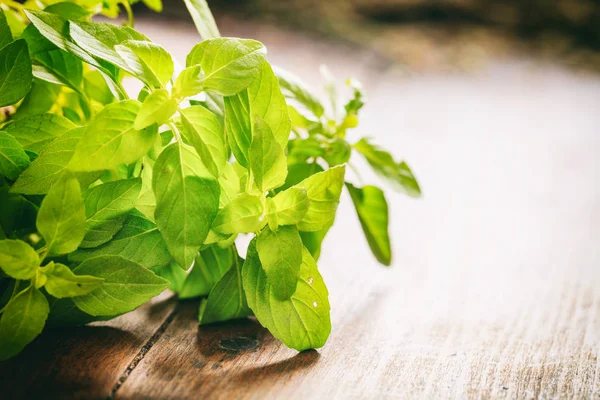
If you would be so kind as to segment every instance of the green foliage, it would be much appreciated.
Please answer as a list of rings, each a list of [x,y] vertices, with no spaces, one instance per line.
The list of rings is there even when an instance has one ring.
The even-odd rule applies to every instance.
[[[343,187],[347,186],[369,246],[380,264],[389,265],[393,254],[388,231],[388,205],[381,188],[347,183],[346,166],[354,162],[353,152],[361,154],[374,171],[398,190],[413,196],[421,195],[419,185],[408,166],[365,138],[348,141],[349,132],[357,126],[365,100],[359,82],[349,81],[350,96],[344,104],[329,73],[324,87],[329,99],[325,104],[298,77],[270,65],[263,44],[253,40],[221,37],[205,0],[184,0],[203,40],[192,48],[186,59],[186,68],[174,77],[175,61],[168,51],[133,29],[129,3],[118,0],[59,2],[40,10],[42,2],[6,3],[0,9],[0,115],[0,273],[4,282],[0,291],[0,360],[14,356],[42,331],[47,319],[52,326],[77,325],[111,318],[130,311],[169,288],[182,299],[203,297],[198,316],[201,325],[252,315],[285,345],[300,350],[324,346],[331,330],[328,292],[316,264],[325,236],[334,223]],[[91,21],[96,13],[115,18],[121,3],[128,12],[128,27]],[[235,245],[238,235],[252,236],[244,261]],[[127,93],[122,80],[137,79],[143,86],[139,93]],[[152,10],[162,10],[162,0],[143,0]]]

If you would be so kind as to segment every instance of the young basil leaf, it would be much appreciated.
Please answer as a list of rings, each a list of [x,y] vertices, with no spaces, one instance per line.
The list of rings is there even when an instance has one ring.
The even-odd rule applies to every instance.
[[[46,194],[50,189],[61,177],[71,159],[84,128],[75,128],[62,135],[55,139],[43,149],[37,158],[31,163],[27,169],[20,174],[17,180],[11,188],[11,192],[30,195],[41,194]],[[101,176],[103,172],[90,172],[76,173],[75,175],[82,187],[84,187],[95,181]]]
[[[211,290],[207,298],[202,301],[199,311],[199,323],[202,325],[234,319],[243,318],[252,315],[252,311],[248,307],[242,284],[242,265],[243,261],[239,256],[235,255],[235,261],[228,271]]]
[[[298,230],[295,226],[283,226],[276,230],[264,229],[259,233],[257,238],[256,247],[263,269],[267,276],[272,288],[272,293],[279,299],[288,299],[296,290],[302,257],[302,253],[303,245]]]
[[[220,193],[219,206],[221,209],[232,201],[239,195],[242,190],[240,180],[234,168],[231,164],[225,163],[222,173],[218,180],[221,189]]]
[[[71,20],[84,20],[90,17],[94,13],[84,8],[78,4],[64,1],[66,2],[61,2],[52,4],[44,8],[44,11],[47,12],[56,14],[66,19]]]
[[[15,137],[18,142],[22,145],[24,149],[38,153],[47,145],[52,141],[77,126],[64,117],[54,114],[41,114],[27,118],[18,120],[11,123],[4,127],[4,131]]]
[[[30,279],[34,277],[40,263],[40,258],[34,249],[28,244],[20,240],[15,240],[5,239],[0,241],[0,267],[5,274],[13,278],[21,280]]]
[[[228,155],[225,148],[224,139],[224,131],[223,127],[215,115],[205,108],[198,105],[181,110],[182,134],[185,141],[194,147],[207,168],[215,177],[219,177],[223,168],[227,162]]]
[[[345,171],[345,165],[337,166],[311,176],[296,185],[295,187],[306,189],[307,196],[310,201],[310,205],[309,209],[301,221],[298,225],[298,229],[302,231],[317,231],[332,224],[335,216],[344,181]]]
[[[118,233],[107,243],[99,247],[91,249],[79,249],[69,255],[69,261],[78,263],[90,258],[108,255],[114,255],[119,256],[148,268],[157,267],[163,267],[168,264],[171,258],[165,243],[156,225],[135,209],[127,217]]]
[[[22,38],[7,45],[0,49],[0,60],[3,60],[0,64],[0,107],[11,105],[17,102],[27,95],[31,87],[33,77],[32,72],[32,66],[28,51],[27,44]]]
[[[158,137],[156,125],[152,125],[142,130],[136,130],[133,125],[140,108],[140,103],[134,100],[126,100],[120,102],[109,104],[88,124],[69,164],[69,168],[74,171],[94,171],[114,168],[121,164],[130,164],[138,160],[150,150]]]
[[[179,99],[196,95],[202,91],[204,86],[204,75],[200,65],[196,65],[185,68],[178,76],[172,90],[173,97]]]
[[[348,189],[352,199],[368,244],[377,260],[384,265],[389,266],[391,262],[391,248],[388,230],[388,205],[382,190],[374,186],[366,186],[362,188],[358,188],[349,183],[345,183]]]
[[[156,199],[152,187],[152,180],[154,161],[150,157],[146,156],[143,160],[141,176],[142,180],[142,187],[140,195],[136,203],[136,209],[142,213],[146,218],[153,222],[154,222],[154,214],[156,206]]]
[[[21,146],[14,137],[5,132],[0,131],[0,176],[4,176],[11,180],[16,180],[20,173],[28,167],[30,161],[22,146]]]
[[[282,225],[296,225],[301,221],[309,209],[310,201],[304,188],[291,188],[277,194],[272,198],[268,198],[266,215],[267,221],[271,230],[275,230]]]
[[[345,139],[337,138],[332,141],[328,143],[326,148],[323,157],[329,166],[335,166],[343,164],[347,162],[350,158],[352,152],[352,148],[349,143],[344,140]]]
[[[82,241],[79,245],[79,247],[84,249],[95,248],[104,244],[111,240],[122,227],[127,216],[123,215],[110,220],[102,222],[92,227],[86,227],[85,235]]]
[[[263,211],[263,206],[261,197],[243,193],[236,198],[219,211],[212,225],[212,229],[217,233],[225,235],[240,233],[255,232],[261,229],[265,225],[262,217]]]
[[[156,266],[149,269],[158,276],[163,278],[169,282],[169,289],[174,292],[178,292],[182,287],[188,275],[186,273],[174,260],[166,265],[162,266]]]
[[[320,165],[315,162],[310,164],[304,163],[296,163],[288,165],[288,173],[285,184],[276,190],[282,191],[285,190],[297,184],[315,174],[323,171],[323,169]]]
[[[40,273],[44,275],[46,279],[44,287],[49,294],[57,298],[67,298],[85,295],[100,287],[105,279],[87,275],[76,275],[66,265],[51,262],[47,266],[40,268]]]
[[[159,126],[167,122],[169,119],[177,110],[178,103],[175,99],[171,98],[167,90],[163,89],[157,89],[145,98],[141,108],[134,122],[134,129],[139,130],[143,129],[152,124],[157,123]]]
[[[364,138],[354,145],[354,148],[362,154],[375,172],[392,184],[395,189],[413,197],[419,197],[421,193],[419,185],[411,170],[405,162],[396,163],[390,153],[373,144],[368,139]]]
[[[39,231],[46,241],[46,245],[50,254],[60,255],[69,253],[77,249],[84,236],[85,226],[85,207],[83,202],[79,183],[72,174],[64,174],[61,178],[49,191],[43,200],[39,209],[36,223]]]
[[[0,7],[0,49],[1,49],[13,41],[13,37],[3,9]]]
[[[204,90],[211,91],[223,96],[231,96],[247,88],[258,75],[266,54],[266,50],[262,43],[253,40],[232,38],[217,38],[205,40],[193,47],[186,60],[186,67],[200,65],[204,73]]]
[[[219,198],[219,186],[217,180],[206,170],[200,158],[191,147],[184,144],[174,143],[167,147],[161,154],[155,164],[153,174],[153,189],[156,199],[155,219],[170,252],[177,262],[185,269],[189,267],[207,235],[218,210]]]
[[[211,39],[220,37],[220,33],[216,24],[213,16],[207,4],[206,0],[184,0],[186,6],[202,39]]]
[[[327,289],[314,261],[305,248],[302,253],[302,261],[298,277],[297,289],[290,298],[282,300],[273,294],[273,282],[268,278],[261,264],[253,241],[249,245],[247,255],[242,274],[243,286],[249,306],[260,323],[270,331],[273,336],[280,340],[286,345],[299,351],[322,347],[325,343],[331,331],[330,308]]]
[[[232,266],[234,258],[234,254],[232,247],[222,248],[217,245],[212,245],[201,251],[196,257],[194,265],[177,296],[181,299],[185,299],[208,295],[211,290],[221,279]]]
[[[17,354],[29,343],[42,332],[49,312],[49,306],[45,296],[39,290],[31,286],[21,292],[9,302],[4,311],[0,320],[0,360],[5,360]]]
[[[323,116],[324,112],[324,108],[317,96],[312,93],[300,78],[291,73],[280,68],[274,67],[274,72],[278,79],[281,88],[286,98],[295,100],[296,101],[310,111],[317,117]]]
[[[171,55],[160,45],[148,41],[136,40],[127,40],[115,46],[115,49],[119,55],[125,62],[128,68],[124,68],[134,76],[151,87],[162,88],[170,81],[174,71],[174,64]]]
[[[268,124],[278,144],[284,149],[286,148],[291,128],[291,122],[284,96],[281,92],[277,79],[268,63],[264,62],[257,77],[247,89],[234,96],[225,97],[224,101],[225,109],[225,121],[228,140],[233,153],[240,164],[247,167],[246,154],[252,140],[254,128],[253,124],[258,116]]]
[[[282,148],[276,140],[268,124],[257,117],[254,130],[254,136],[248,152],[250,167],[257,185],[263,193],[271,189],[276,188],[284,184],[287,174],[287,165],[285,155]]]
[[[74,297],[73,300],[79,309],[93,316],[113,316],[131,311],[166,289],[169,285],[168,281],[159,277],[141,265],[117,256],[107,256],[88,258],[72,271],[79,275],[89,275],[104,279],[103,285],[86,295]]]

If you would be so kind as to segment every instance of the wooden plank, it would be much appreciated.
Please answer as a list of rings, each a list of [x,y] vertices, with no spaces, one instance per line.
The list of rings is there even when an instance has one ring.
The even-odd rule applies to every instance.
[[[175,303],[166,292],[134,311],[107,322],[95,323],[82,327],[55,329],[48,329],[15,358],[0,363],[0,379],[3,383],[2,397],[8,399],[31,398],[108,398],[121,376],[127,373],[127,369],[164,323],[174,309]]]

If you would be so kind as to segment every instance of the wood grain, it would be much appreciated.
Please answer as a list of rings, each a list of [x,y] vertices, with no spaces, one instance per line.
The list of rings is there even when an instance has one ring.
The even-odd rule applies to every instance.
[[[117,398],[281,398],[288,399],[507,398],[600,398],[600,157],[600,114],[600,79],[525,60],[499,61],[476,75],[418,75],[407,78],[396,68],[374,63],[366,53],[355,53],[268,27],[259,28],[237,23],[227,25],[226,34],[254,37],[265,42],[277,63],[316,82],[313,60],[323,60],[341,79],[353,74],[367,83],[368,105],[356,135],[373,135],[398,157],[405,156],[423,185],[424,197],[416,201],[388,191],[395,262],[391,269],[377,266],[370,254],[348,196],[344,193],[335,225],[326,241],[319,267],[331,292],[333,332],[325,348],[302,353],[287,349],[251,319],[197,328],[197,302],[168,303],[159,303],[159,311],[150,314],[148,306],[108,324],[45,334],[16,359],[0,366],[0,373],[10,398],[56,393],[55,397],[104,397],[114,393]],[[141,22],[140,28],[167,47],[177,46],[180,60],[195,40],[190,25],[152,25]],[[354,182],[377,183],[375,175],[361,171],[361,178],[349,176]]]

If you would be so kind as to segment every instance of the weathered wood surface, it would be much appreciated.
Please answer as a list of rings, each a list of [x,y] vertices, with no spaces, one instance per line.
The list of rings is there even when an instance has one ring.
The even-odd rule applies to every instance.
[[[344,194],[339,215],[319,264],[329,288],[334,330],[325,348],[300,354],[284,347],[251,319],[198,328],[196,322],[197,302],[158,302],[109,323],[74,330],[50,331],[37,340],[21,356],[0,365],[4,397],[12,399],[34,394],[46,397],[189,398],[339,398],[600,398],[600,157],[600,80],[596,77],[577,77],[564,70],[522,62],[497,64],[474,76],[415,76],[407,79],[363,52],[354,53],[269,28],[229,24],[232,34],[255,37],[267,43],[272,60],[315,81],[314,60],[324,60],[338,76],[357,75],[369,90],[369,103],[359,132],[373,135],[411,163],[424,187],[424,199],[414,200],[389,193],[395,262],[391,269],[380,267],[372,260],[348,198]],[[141,25],[153,38],[171,48],[176,46],[181,60],[194,41],[189,25]],[[375,180],[370,173],[362,173],[364,182]]]

